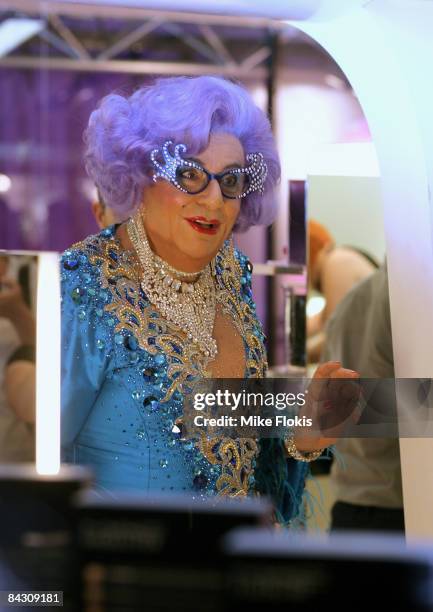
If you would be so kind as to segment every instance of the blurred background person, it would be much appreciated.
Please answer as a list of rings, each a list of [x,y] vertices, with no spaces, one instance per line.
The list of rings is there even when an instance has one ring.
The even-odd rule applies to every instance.
[[[337,440],[336,447],[340,459],[334,461],[331,470],[331,483],[335,491],[336,501],[332,509],[332,529],[404,531],[404,520],[399,446],[398,437],[391,438],[350,438]],[[362,378],[374,378],[389,379],[394,377],[394,369],[387,272],[385,265],[350,291],[337,307],[326,328],[326,341],[322,358],[329,360],[341,360],[345,367],[357,369]],[[388,413],[391,406],[382,406],[382,411]],[[383,393],[380,401],[388,401]]]
[[[9,359],[5,368],[4,383],[4,387],[8,406],[15,414],[19,419],[31,425],[35,425],[36,385],[35,348],[30,346],[20,346],[12,355]]]
[[[28,424],[35,421],[31,419],[32,408],[34,412],[34,399],[27,414],[27,418],[23,421],[19,414],[14,411],[17,406],[15,392],[21,388],[14,377],[12,386],[10,386],[11,381],[7,374],[7,367],[12,356],[27,351],[34,351],[35,341],[35,319],[29,305],[26,301],[24,296],[29,294],[29,283],[22,287],[13,275],[11,263],[16,263],[20,256],[12,256],[0,255],[0,262],[0,462],[30,461],[34,460],[34,434],[33,427]],[[28,277],[27,271],[22,269],[16,276],[23,278]],[[30,377],[28,383],[34,389],[34,378]]]
[[[357,247],[345,246],[337,246],[332,236],[325,226],[314,220],[310,220],[308,224],[308,280],[310,289],[321,294],[325,301],[324,307],[319,313],[307,318],[307,345],[308,361],[314,363],[320,360],[325,338],[325,325],[337,306],[348,292],[358,283],[373,273],[378,267],[377,262],[367,253]]]

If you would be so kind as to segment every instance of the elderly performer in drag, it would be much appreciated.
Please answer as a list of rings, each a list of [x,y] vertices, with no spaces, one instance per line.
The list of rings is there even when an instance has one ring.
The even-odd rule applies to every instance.
[[[184,394],[190,383],[208,375],[215,378],[264,377],[267,365],[262,328],[256,316],[251,289],[252,263],[233,246],[232,233],[259,224],[267,225],[274,219],[274,190],[280,176],[280,166],[269,122],[242,87],[217,77],[175,78],[160,79],[135,91],[129,98],[114,94],[107,96],[92,114],[85,135],[85,166],[107,206],[127,221],[108,228],[67,250],[62,257],[62,443],[65,460],[93,467],[98,488],[109,490],[134,490],[144,492],[187,492],[197,497],[265,494],[273,499],[278,521],[288,523],[299,511],[308,461],[317,457],[330,440],[318,437],[307,441],[293,435],[284,439],[215,439],[210,445],[184,438],[182,421]],[[330,363],[321,374],[337,377],[356,376],[341,369],[340,363]]]

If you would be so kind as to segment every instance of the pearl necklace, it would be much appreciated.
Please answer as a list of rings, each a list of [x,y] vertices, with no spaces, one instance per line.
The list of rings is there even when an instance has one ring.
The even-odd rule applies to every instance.
[[[217,354],[217,344],[212,335],[216,311],[216,291],[209,264],[201,272],[193,273],[185,273],[177,270],[169,265],[153,253],[149,244],[140,213],[136,213],[127,223],[127,232],[136,252],[142,268],[141,286],[149,301],[159,310],[163,317],[177,326],[186,334],[188,339],[196,343],[206,356],[213,360]],[[186,283],[175,277],[185,278],[198,277],[194,282]]]

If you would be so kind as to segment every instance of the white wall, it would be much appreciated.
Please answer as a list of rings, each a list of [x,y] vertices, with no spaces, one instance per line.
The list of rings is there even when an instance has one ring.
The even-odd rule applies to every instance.
[[[339,19],[325,23],[292,23],[313,37],[333,56],[350,80],[364,108],[374,138],[381,170],[390,293],[391,316],[396,376],[432,378],[433,360],[433,246],[432,242],[433,228],[433,125],[431,111],[433,107],[433,85],[430,77],[433,46],[431,35],[433,24],[433,3],[420,0],[372,0],[358,10]],[[433,441],[429,439],[401,441],[401,453],[406,530],[409,535],[433,536],[433,480],[430,467],[433,463]]]
[[[357,247],[374,256],[378,262],[382,262],[385,256],[385,241],[383,221],[383,203],[380,183],[380,179],[376,177],[310,176],[308,180],[308,208],[309,216],[324,224],[334,237],[336,244]]]
[[[282,178],[279,198],[280,210],[275,231],[275,244],[274,257],[279,260],[287,249],[288,203],[288,182],[292,179],[306,180],[312,155],[326,144],[349,141],[353,126],[364,120],[364,116],[359,103],[350,90],[331,73],[327,74],[324,70],[320,71],[285,69],[280,76],[276,93],[276,136],[282,164]]]
[[[281,68],[276,91],[275,110],[276,137],[282,165],[282,176],[279,194],[279,214],[273,229],[275,260],[287,259],[288,245],[288,204],[289,180],[297,179],[306,180],[311,164],[311,160],[316,152],[333,143],[350,141],[354,133],[359,133],[359,126],[364,125],[364,135],[369,130],[365,126],[365,119],[358,101],[346,84],[334,74],[335,70],[330,61],[324,62],[320,70]],[[277,343],[281,348],[284,341],[284,314],[283,291],[277,286],[274,294]],[[312,200],[314,208],[322,207],[320,215],[325,223],[329,219],[334,219],[336,209],[341,208],[331,197],[329,202],[318,196]],[[345,228],[350,227],[350,214],[340,214],[341,224],[335,229],[343,244],[349,244],[353,238],[349,231],[345,236]],[[379,235],[383,225],[382,221],[378,226],[378,243],[375,247],[375,251],[383,251],[383,239],[380,243]],[[312,216],[311,207],[311,199],[309,195],[307,205],[308,216]],[[281,349],[278,353],[278,363],[282,363],[283,355]],[[373,204],[371,210],[377,210]]]
[[[282,167],[281,185],[278,194],[279,214],[272,231],[275,244],[274,259],[287,259],[288,245],[288,188],[289,180],[298,179],[305,180],[311,167],[312,158],[326,146],[333,143],[350,142],[355,137],[363,136],[368,139],[368,131],[363,112],[357,99],[344,82],[333,74],[332,62],[324,61],[321,70],[288,68],[283,65],[278,72],[277,87],[275,93],[275,134]],[[265,262],[265,253],[261,240],[257,238],[262,231],[256,229],[236,239],[239,245],[255,262]],[[257,105],[266,111],[267,99],[265,87],[261,84],[250,87],[250,91]],[[320,56],[315,60],[319,62]]]

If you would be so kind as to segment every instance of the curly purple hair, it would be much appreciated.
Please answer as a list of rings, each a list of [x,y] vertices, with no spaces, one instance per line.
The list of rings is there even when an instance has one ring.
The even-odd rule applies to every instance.
[[[97,109],[91,114],[88,126],[84,133],[86,170],[96,185],[105,203],[119,216],[125,218],[133,213],[140,205],[144,188],[152,182],[150,152],[169,139],[187,146],[188,155],[194,156],[207,148],[211,133],[229,133],[238,138],[246,154],[261,151],[268,166],[268,173],[263,196],[256,192],[245,197],[242,201],[240,214],[234,227],[235,231],[244,231],[254,225],[269,225],[274,219],[276,210],[274,190],[280,177],[280,163],[268,118],[253,102],[248,92],[240,86],[218,76],[159,78],[151,85],[140,88],[128,98],[115,94],[111,94],[102,99]]]

